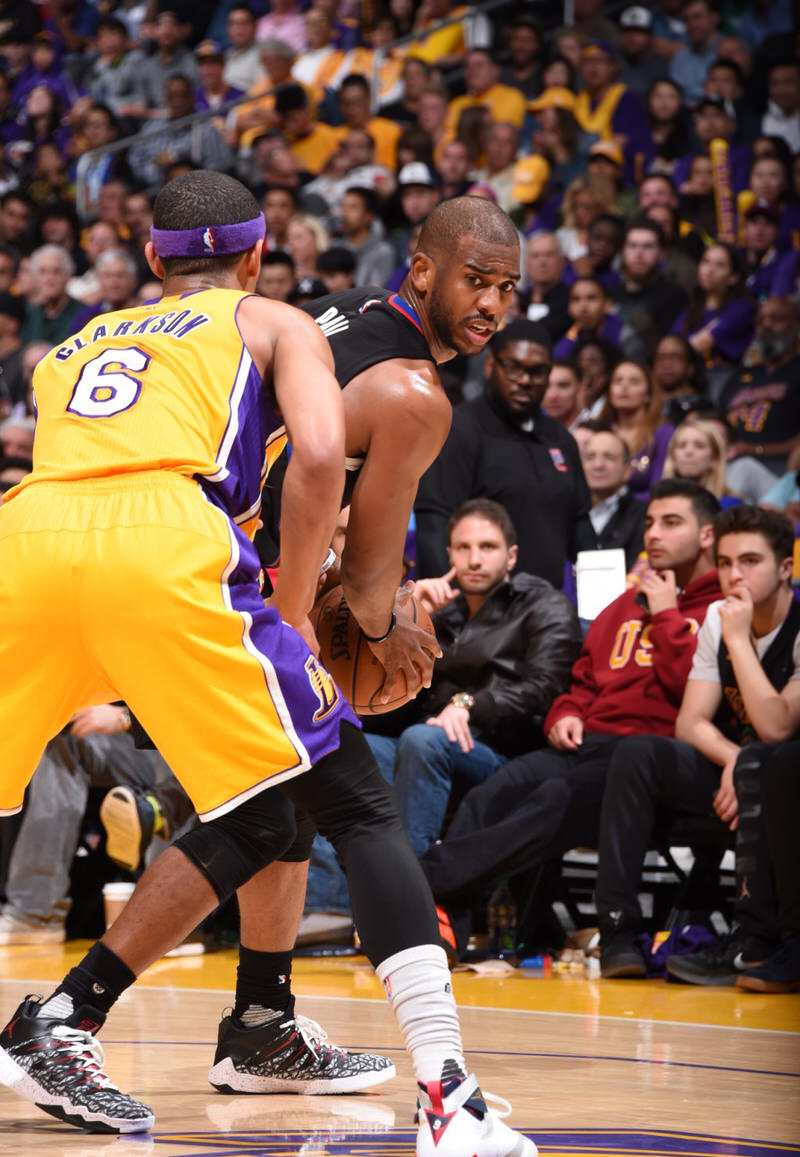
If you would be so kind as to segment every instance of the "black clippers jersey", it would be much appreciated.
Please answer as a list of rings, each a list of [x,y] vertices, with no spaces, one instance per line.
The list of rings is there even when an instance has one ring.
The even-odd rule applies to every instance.
[[[335,374],[342,388],[359,373],[375,364],[395,358],[434,361],[415,310],[399,295],[374,287],[361,287],[325,296],[302,307],[316,322],[330,343],[335,361]]]

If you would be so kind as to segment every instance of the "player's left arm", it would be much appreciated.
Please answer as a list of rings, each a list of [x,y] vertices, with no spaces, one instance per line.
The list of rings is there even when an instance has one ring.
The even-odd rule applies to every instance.
[[[263,314],[262,323],[273,328],[272,370],[275,395],[292,449],[282,488],[281,505],[281,562],[278,581],[271,600],[286,623],[303,629],[316,595],[321,565],[327,553],[339,511],[345,475],[344,413],[341,390],[334,376],[331,348],[315,323],[300,311],[258,299],[250,299],[255,321]]]
[[[366,634],[377,638],[386,632],[402,571],[403,547],[419,479],[443,446],[450,425],[451,409],[432,367],[426,363],[394,360],[381,366],[379,400],[366,379],[361,389],[344,391],[350,429],[350,410],[357,407],[364,438],[365,460],[353,492],[342,564],[342,581],[348,605]]]

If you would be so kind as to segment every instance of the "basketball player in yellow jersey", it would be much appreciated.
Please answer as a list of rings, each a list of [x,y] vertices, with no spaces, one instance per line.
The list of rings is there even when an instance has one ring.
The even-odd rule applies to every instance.
[[[402,829],[391,794],[353,717],[302,637],[345,478],[341,398],[319,330],[288,310],[244,296],[256,284],[264,225],[253,198],[239,183],[211,172],[194,172],[169,183],[157,197],[148,262],[164,283],[164,298],[149,312],[102,317],[50,355],[35,376],[41,437],[34,449],[34,478],[0,512],[0,659],[26,675],[0,705],[2,734],[14,737],[22,720],[31,721],[26,737],[14,741],[0,776],[0,807],[13,812],[45,741],[79,705],[124,697],[173,767],[205,821],[169,848],[143,877],[122,916],[45,1001],[29,997],[0,1033],[0,1080],[57,1118],[93,1131],[133,1132],[154,1124],[149,1108],[116,1088],[102,1070],[102,1053],[93,1036],[120,993],[210,910],[288,848],[294,837],[294,808],[307,813],[346,865],[352,904],[365,949],[384,983],[417,1071],[421,1102],[417,1157],[535,1157],[536,1146],[488,1111],[474,1077],[466,1076],[458,1019],[430,892]],[[283,490],[282,569],[272,606],[259,599],[256,555],[243,530],[258,508],[257,488],[277,425],[265,391],[271,385],[294,448]],[[420,283],[434,283],[433,257],[419,265]],[[322,1042],[302,1052],[304,1065],[325,1054]],[[213,339],[204,366],[199,333]],[[473,332],[494,327],[472,318]]]

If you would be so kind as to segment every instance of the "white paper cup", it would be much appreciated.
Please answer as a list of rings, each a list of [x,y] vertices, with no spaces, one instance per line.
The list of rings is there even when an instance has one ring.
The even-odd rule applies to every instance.
[[[109,928],[117,918],[130,898],[136,886],[133,882],[111,882],[105,884],[103,888],[103,896],[105,913],[106,927]]]

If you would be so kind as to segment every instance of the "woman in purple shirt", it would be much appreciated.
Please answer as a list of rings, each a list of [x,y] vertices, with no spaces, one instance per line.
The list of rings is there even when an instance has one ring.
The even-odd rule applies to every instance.
[[[752,341],[755,321],[755,304],[745,293],[743,285],[743,273],[739,256],[732,246],[717,242],[707,248],[698,266],[698,283],[687,309],[678,316],[671,331],[686,336],[693,349],[704,358],[707,369],[736,365]]]
[[[649,370],[641,363],[624,359],[615,368],[612,374],[606,403],[599,420],[610,423],[627,444],[631,457],[631,470],[626,483],[634,496],[645,502],[649,499],[650,489],[660,480],[665,463],[667,450],[674,428],[673,424],[660,421],[663,403],[661,393],[654,384]]]

